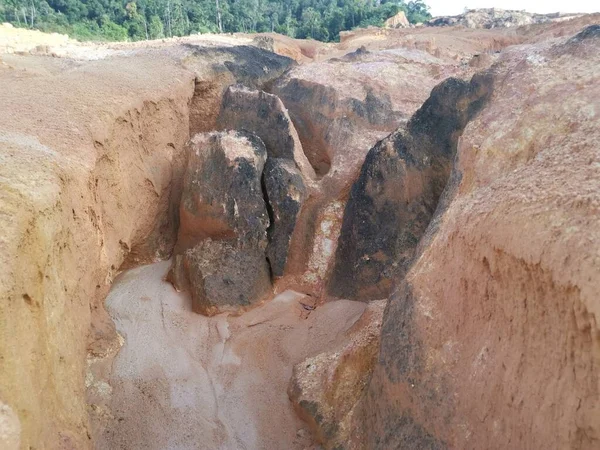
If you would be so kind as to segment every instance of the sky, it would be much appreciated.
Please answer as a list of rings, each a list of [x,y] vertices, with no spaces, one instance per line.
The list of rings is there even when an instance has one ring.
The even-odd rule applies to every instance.
[[[450,15],[456,15],[462,13],[467,6],[469,9],[494,7],[503,9],[524,10],[535,13],[570,12],[600,12],[600,0],[424,0],[427,5],[430,6],[430,11],[433,16]]]

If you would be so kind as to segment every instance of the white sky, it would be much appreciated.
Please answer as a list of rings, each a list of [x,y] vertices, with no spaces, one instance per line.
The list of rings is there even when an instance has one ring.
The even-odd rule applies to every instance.
[[[489,8],[494,7],[503,9],[522,10],[535,13],[570,12],[600,12],[600,0],[424,0],[427,5],[430,6],[430,11],[433,16],[450,15],[456,15],[462,13],[467,6],[469,9],[482,8]]]

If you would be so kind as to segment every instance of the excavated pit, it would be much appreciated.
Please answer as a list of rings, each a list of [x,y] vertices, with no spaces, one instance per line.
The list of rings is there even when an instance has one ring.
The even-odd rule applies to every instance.
[[[339,300],[322,303],[319,298],[290,290],[273,295],[262,304],[240,315],[224,313],[208,318],[192,311],[190,295],[185,292],[177,292],[166,279],[171,260],[136,267],[128,256],[105,301],[106,309],[115,326],[121,348],[104,357],[89,359],[88,397],[91,404],[95,446],[100,449],[127,448],[193,448],[302,449],[318,444],[313,436],[323,436],[321,431],[303,422],[297,413],[306,418],[314,414],[294,407],[287,394],[294,367],[307,358],[328,352],[348,343],[350,329],[359,321],[368,303],[359,301]],[[216,116],[199,115],[196,105],[202,104],[202,95],[210,95],[210,104],[220,104],[215,97],[216,88],[207,89],[196,80],[190,103],[190,134],[207,127],[198,118],[215,124]],[[173,180],[174,191],[169,197],[172,205],[163,209],[170,217],[157,219],[158,223],[173,222],[178,226],[176,211],[182,189],[180,180]],[[260,188],[272,222],[273,213],[262,176]],[[366,375],[374,362],[361,363]],[[307,227],[307,233],[315,233],[312,227]],[[139,253],[133,247],[131,254]]]
[[[335,180],[335,158],[320,167],[318,157],[309,158],[317,173],[297,218],[288,261],[271,294],[240,314],[222,313],[207,317],[193,313],[190,296],[165,281],[178,231],[186,142],[194,132],[214,129],[223,93],[229,85],[242,84],[276,93],[276,82],[290,68],[290,61],[248,47],[200,49],[194,45],[134,51],[91,63],[7,58],[15,67],[0,67],[8,113],[2,110],[0,182],[3,270],[11,276],[2,281],[0,360],[0,443],[25,448],[187,448],[266,449],[431,447],[436,448],[497,448],[502,446],[592,448],[598,441],[598,407],[597,248],[598,166],[596,110],[587,106],[599,96],[596,74],[598,25],[568,40],[520,46],[504,53],[489,73],[499,84],[457,87],[468,95],[456,101],[444,95],[428,107],[443,114],[460,106],[450,121],[411,119],[374,147],[360,173]],[[260,190],[271,220],[276,216],[263,182]],[[359,116],[380,103],[369,101],[351,110]],[[307,126],[301,134],[305,152],[311,152]],[[562,115],[547,114],[560,106]]]

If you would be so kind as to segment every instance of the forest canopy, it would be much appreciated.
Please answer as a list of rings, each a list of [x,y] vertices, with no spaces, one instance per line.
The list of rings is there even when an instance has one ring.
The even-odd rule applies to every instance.
[[[411,23],[423,22],[431,18],[428,8],[422,0],[409,1],[363,0],[134,0],[0,0],[0,22],[9,22],[16,26],[63,33],[80,40],[118,41],[155,39],[199,33],[262,32],[275,32],[298,38],[309,38],[325,41],[337,40],[340,31],[349,30],[357,27],[382,26],[384,21],[403,10]]]

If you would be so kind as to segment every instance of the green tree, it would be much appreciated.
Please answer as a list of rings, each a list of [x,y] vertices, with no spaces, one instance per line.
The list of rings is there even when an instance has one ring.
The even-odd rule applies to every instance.
[[[152,39],[157,39],[164,38],[164,29],[162,21],[158,15],[152,15],[149,22],[148,26],[149,38]]]
[[[80,40],[135,40],[187,35],[192,33],[221,32],[277,32],[294,37],[317,39],[327,41],[337,39],[340,31],[367,26],[381,26],[386,19],[404,9],[410,22],[421,22],[430,19],[428,7],[422,0],[412,0],[407,3],[402,0],[148,0],[0,0],[0,20],[8,21],[17,26],[66,33]]]

